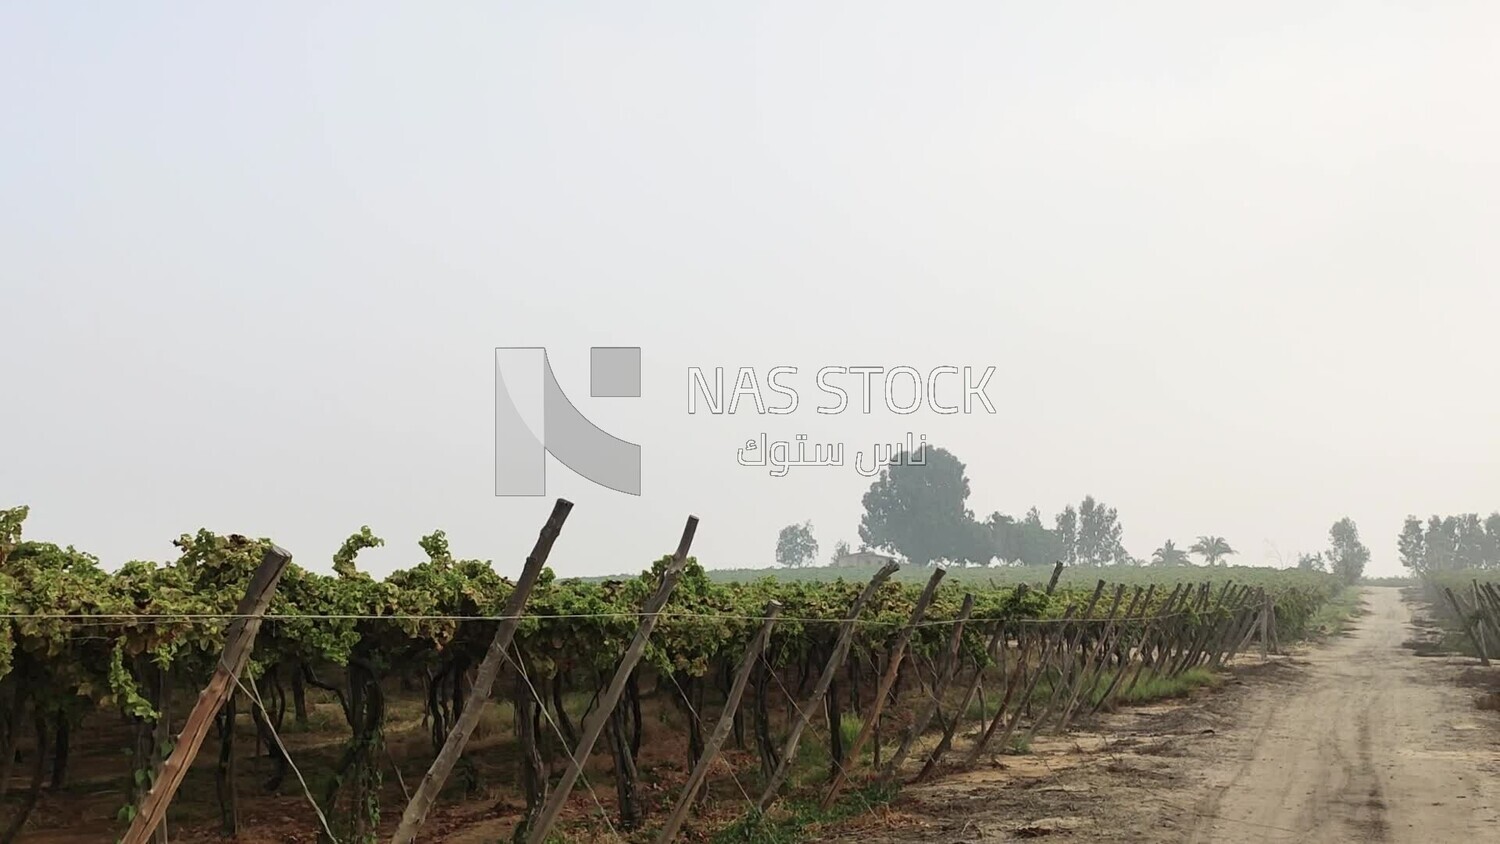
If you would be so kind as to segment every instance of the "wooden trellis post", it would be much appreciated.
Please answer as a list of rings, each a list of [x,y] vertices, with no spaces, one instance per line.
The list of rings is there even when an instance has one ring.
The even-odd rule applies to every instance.
[[[683,823],[712,764],[732,730],[735,715],[752,671],[768,644],[771,632],[782,605],[774,600],[766,605],[764,623],[748,647],[737,670],[733,683],[718,721],[685,785],[677,804],[658,837],[658,844],[667,844],[673,839]]]
[[[911,725],[897,750],[886,763],[884,776],[889,777],[896,775],[916,742],[927,728],[940,707],[945,690],[956,672],[961,655],[962,637],[975,602],[975,596],[969,592],[964,597],[959,613],[955,620],[944,660],[934,684],[931,699]],[[981,664],[978,669],[981,676],[985,666]]]
[[[214,672],[191,711],[173,750],[163,764],[159,777],[145,797],[131,825],[121,840],[121,844],[146,844],[165,815],[168,806],[203,742],[218,712],[235,689],[240,675],[248,661],[264,614],[268,607],[280,578],[291,558],[290,553],[272,544],[265,551],[262,561],[252,576],[245,595],[237,606],[234,619],[226,631],[225,646]]]
[[[757,811],[763,812],[773,802],[793,763],[801,736],[814,712],[818,710],[837,672],[845,662],[859,614],[878,589],[900,566],[888,561],[872,578],[851,606],[847,616],[841,624],[835,646],[816,687],[791,727],[779,762],[756,805]]]
[[[662,610],[672,593],[685,565],[698,523],[697,516],[689,516],[678,547],[663,575],[657,590],[643,606],[641,622],[608,687],[599,700],[597,706],[585,720],[581,737],[559,782],[527,835],[527,844],[543,844],[559,816],[601,732],[611,716],[628,681],[644,651]]]
[[[1476,631],[1472,620],[1468,616],[1462,604],[1449,587],[1444,587],[1443,591],[1449,600],[1466,632],[1476,649],[1477,654],[1482,665],[1489,666],[1490,662],[1483,646],[1482,640]]]
[[[405,808],[401,821],[391,839],[392,844],[408,844],[412,842],[461,755],[481,716],[525,608],[526,603],[573,505],[565,499],[558,499],[522,569],[519,579],[507,600],[499,626],[479,667],[460,716],[447,735],[444,745],[424,776]]]
[[[909,643],[917,624],[921,622],[945,573],[943,568],[937,566],[917,601],[907,623],[898,634],[888,656],[886,671],[879,684],[875,698],[861,730],[845,756],[849,765],[839,767],[821,804],[825,810],[832,804],[847,778],[848,769],[858,764],[859,754],[878,722],[891,689],[894,684]],[[838,729],[838,725],[833,725],[833,729]]]

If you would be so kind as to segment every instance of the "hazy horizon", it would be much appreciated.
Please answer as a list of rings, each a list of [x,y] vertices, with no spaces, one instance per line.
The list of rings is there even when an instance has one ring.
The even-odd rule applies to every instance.
[[[173,538],[200,528],[272,538],[321,571],[344,537],[367,524],[388,543],[360,558],[377,575],[421,561],[417,537],[441,527],[456,553],[514,572],[557,496],[577,503],[551,561],[563,577],[637,571],[674,547],[686,514],[702,517],[694,554],[714,568],[771,566],[778,529],[811,519],[824,561],[840,538],[855,545],[865,479],[850,467],[801,467],[780,478],[736,464],[735,450],[753,437],[860,445],[923,434],[967,463],[974,514],[1056,512],[1090,494],[1118,510],[1130,553],[1219,534],[1240,551],[1233,564],[1271,564],[1325,548],[1330,524],[1351,516],[1373,554],[1368,575],[1402,574],[1394,544],[1404,516],[1500,511],[1500,403],[1492,384],[1500,297],[1500,117],[1483,105],[1500,80],[1500,7],[1403,3],[1351,5],[1272,3],[1234,9],[1188,3],[904,6],[820,4],[518,7],[367,4],[350,8],[9,5],[0,14],[0,90],[11,118],[0,125],[0,300],[11,318],[0,336],[11,400],[0,422],[0,507],[30,504],[27,537],[72,544],[105,560],[174,559]],[[551,461],[545,498],[495,497],[495,347],[545,346],[564,391],[601,429],[642,446],[642,496],[605,490]],[[997,413],[818,414],[810,373],[834,365],[996,367],[988,391]],[[793,415],[688,413],[689,368],[798,366],[803,406]],[[641,398],[589,398],[590,346],[642,348]]]

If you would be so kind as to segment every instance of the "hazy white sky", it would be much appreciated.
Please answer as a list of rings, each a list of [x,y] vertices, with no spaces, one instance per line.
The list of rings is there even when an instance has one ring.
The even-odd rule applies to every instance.
[[[768,565],[780,526],[811,518],[824,550],[855,535],[866,480],[850,468],[803,468],[779,479],[735,464],[735,446],[760,433],[858,445],[920,432],[968,462],[974,511],[1052,512],[1090,492],[1120,510],[1126,547],[1143,557],[1165,540],[1221,533],[1253,564],[1322,548],[1334,519],[1353,516],[1374,552],[1373,573],[1396,573],[1394,538],[1404,514],[1500,510],[1500,397],[1495,393],[1500,305],[1500,5],[1365,3],[1050,3],[256,4],[7,4],[0,12],[0,338],[7,397],[0,418],[0,504],[31,503],[30,536],[74,543],[107,560],[171,558],[171,538],[199,527],[273,537],[316,568],[362,523],[391,542],[366,560],[377,573],[419,561],[418,535],[442,526],[458,552],[514,573],[551,501],[493,497],[493,346],[546,345],[564,387],[595,422],[644,448],[644,495],[624,497],[553,466],[548,490],[578,503],[552,559],[561,575],[637,570],[673,547],[686,513],[703,517],[695,551],[708,566]],[[813,394],[792,417],[688,415],[688,366],[994,365],[996,415],[816,415]],[[588,399],[588,346],[642,346],[643,399]]]

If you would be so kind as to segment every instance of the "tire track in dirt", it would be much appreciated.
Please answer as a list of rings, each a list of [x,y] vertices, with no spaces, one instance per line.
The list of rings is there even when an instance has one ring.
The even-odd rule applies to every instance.
[[[895,806],[811,838],[841,844],[894,844],[898,842],[1010,842],[1043,835],[1050,841],[1246,844],[1253,842],[1473,842],[1500,840],[1500,716],[1475,709],[1472,692],[1457,681],[1473,660],[1420,658],[1402,645],[1411,637],[1412,613],[1397,589],[1368,589],[1365,594],[1368,612],[1344,634],[1288,657],[1247,657],[1234,667],[1225,687],[1184,701],[1126,708],[1070,735],[1039,737],[1027,756],[995,756],[988,767],[953,774],[904,792]]]
[[[1467,692],[1451,683],[1442,662],[1419,659],[1401,645],[1409,636],[1411,612],[1396,589],[1369,589],[1365,595],[1370,611],[1347,634],[1311,652],[1299,664],[1300,676],[1294,683],[1253,689],[1242,701],[1241,722],[1259,725],[1255,731],[1238,731],[1195,748],[1194,756],[1218,756],[1201,771],[1207,792],[1198,804],[1189,839],[1196,844],[1236,844],[1266,841],[1329,842],[1416,842],[1496,839],[1500,834],[1500,740],[1493,718],[1476,711]]]

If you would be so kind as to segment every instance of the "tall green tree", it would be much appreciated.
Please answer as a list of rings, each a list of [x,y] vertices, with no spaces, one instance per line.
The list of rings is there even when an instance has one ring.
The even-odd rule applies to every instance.
[[[1208,566],[1216,566],[1226,557],[1237,553],[1222,536],[1199,536],[1197,540],[1188,550],[1203,557]]]
[[[1478,569],[1483,567],[1485,562],[1485,548],[1487,540],[1483,523],[1477,513],[1460,514],[1456,519],[1455,538],[1455,567],[1462,569]]]
[[[1078,530],[1077,551],[1078,565],[1100,566],[1127,561],[1129,557],[1122,544],[1122,527],[1119,523],[1117,509],[1104,506],[1090,495],[1085,497],[1078,510]]]
[[[811,564],[816,558],[819,545],[813,536],[811,521],[786,526],[779,533],[776,549],[776,559],[778,564],[788,567],[800,567]]]
[[[1055,518],[1055,531],[1060,541],[1063,553],[1060,557],[1061,561],[1069,565],[1074,565],[1078,563],[1078,512],[1072,505],[1068,505]]]
[[[863,497],[864,512],[858,534],[867,547],[898,551],[914,564],[929,565],[938,560],[967,560],[974,552],[973,514],[965,508],[970,489],[965,465],[946,449],[925,445],[912,454],[902,452],[894,457]]]
[[[1168,539],[1157,549],[1153,553],[1151,561],[1152,565],[1172,567],[1191,565],[1191,561],[1186,551],[1177,548],[1173,540]]]
[[[1414,515],[1408,515],[1405,520],[1398,538],[1398,554],[1402,565],[1419,574],[1426,571],[1426,556],[1425,539],[1422,521]]]
[[[1359,580],[1370,557],[1370,551],[1360,540],[1356,524],[1351,518],[1343,517],[1330,528],[1330,548],[1326,556],[1332,573],[1343,579],[1345,583],[1354,584]]]
[[[1484,567],[1488,569],[1500,568],[1500,512],[1494,512],[1485,519],[1484,525],[1486,536],[1486,550]]]
[[[997,512],[991,514],[983,524],[988,533],[993,555],[1006,563],[1026,565],[1045,565],[1063,558],[1064,554],[1062,543],[1055,532],[1044,527],[1038,512],[1033,508],[1022,521],[1016,522],[1011,516]]]
[[[1451,570],[1455,566],[1457,546],[1457,520],[1451,517],[1445,519],[1437,515],[1432,515],[1429,519],[1424,537],[1425,553],[1425,561],[1428,571],[1440,571]]]

